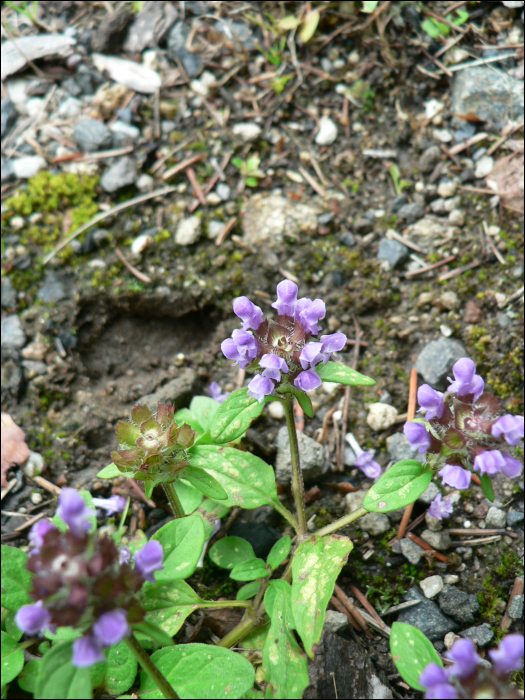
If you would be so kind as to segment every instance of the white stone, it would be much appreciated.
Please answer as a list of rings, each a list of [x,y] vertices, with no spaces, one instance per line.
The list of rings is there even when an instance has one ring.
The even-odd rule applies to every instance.
[[[18,179],[28,179],[33,177],[41,170],[47,168],[47,161],[41,156],[36,155],[34,156],[26,156],[14,159],[10,161],[14,175]]]
[[[143,234],[135,238],[130,248],[131,252],[135,255],[139,255],[149,246],[153,243],[153,238],[147,234]]]
[[[431,99],[431,100],[425,103],[425,119],[432,119],[440,112],[444,109],[444,104],[435,99]]]
[[[222,201],[227,201],[230,199],[231,193],[231,189],[227,184],[223,183],[219,183],[216,188],[216,192]]]
[[[448,310],[453,310],[455,311],[459,309],[461,305],[460,299],[456,293],[452,291],[447,291],[442,293],[439,300],[442,305]]]
[[[34,505],[38,505],[42,502],[43,498],[41,494],[38,492],[33,492],[31,495],[31,501]]]
[[[175,242],[179,245],[191,245],[195,243],[199,240],[201,233],[201,219],[196,216],[191,216],[193,217],[186,218],[181,221],[177,229],[175,237]]]
[[[214,74],[208,71],[204,71],[201,75],[199,79],[192,80],[190,83],[190,87],[194,92],[202,97],[207,97],[209,93],[210,89],[216,86],[217,80]]]
[[[222,201],[221,199],[216,192],[211,192],[206,195],[205,200],[208,205],[214,206],[218,206]]]
[[[208,239],[214,240],[221,234],[224,229],[224,222],[220,221],[212,220],[208,222]]]
[[[10,225],[13,230],[21,230],[25,225],[25,220],[20,216],[15,216],[9,221]]]
[[[102,72],[106,70],[112,80],[129,88],[137,92],[145,94],[151,94],[161,87],[162,81],[160,76],[157,72],[146,66],[132,61],[96,53],[92,53],[91,57],[97,69]]]
[[[268,409],[270,416],[276,420],[280,420],[285,417],[285,413],[284,408],[281,402],[277,401],[273,401],[268,404]]]
[[[436,595],[443,589],[444,583],[442,577],[439,575],[434,575],[429,577],[428,577],[420,582],[420,586],[426,598],[431,599]]]
[[[449,131],[445,129],[433,129],[433,136],[434,140],[439,141],[443,143],[447,143],[451,142],[454,138],[453,134]]]
[[[478,162],[476,166],[475,175],[476,178],[481,178],[485,177],[493,170],[494,166],[494,159],[490,156],[483,156]]]
[[[152,191],[155,183],[154,178],[150,175],[146,173],[142,173],[139,177],[136,183],[136,187],[141,191]]]
[[[76,98],[72,97],[69,97],[61,104],[57,111],[57,115],[63,119],[70,119],[75,117],[79,115],[82,108],[82,102]]]
[[[26,104],[26,108],[27,114],[35,120],[39,120],[43,116],[45,108],[45,101],[41,98],[33,97],[28,100]]]
[[[142,58],[143,65],[151,70],[156,71],[159,69],[159,62],[158,55],[156,50],[152,49],[152,50],[143,51]]]
[[[462,211],[458,209],[454,209],[449,213],[448,220],[452,226],[457,226],[462,227],[465,223],[465,216]]]
[[[315,142],[319,145],[331,145],[336,140],[338,133],[337,127],[335,123],[328,117],[321,117],[319,124],[319,130],[315,138]]]
[[[451,181],[441,183],[438,187],[437,192],[439,196],[445,199],[451,197],[455,195],[457,190],[457,186],[455,182]]]
[[[458,583],[459,581],[459,576],[454,574],[449,574],[444,576],[444,583],[447,585],[454,585]]]
[[[450,650],[456,640],[460,639],[460,637],[453,632],[449,632],[445,635],[444,639],[445,649]]]
[[[325,616],[324,629],[335,634],[345,629],[348,623],[346,615],[340,612],[331,610],[327,610]]]
[[[460,48],[457,48],[452,51],[452,61],[455,65],[462,62],[469,58],[469,52],[465,50]]]
[[[128,124],[122,120],[117,120],[108,128],[114,133],[119,133],[129,137],[133,139],[137,139],[140,135],[140,129],[134,125]]]
[[[333,382],[322,382],[322,389],[326,394],[330,395],[339,388],[340,384]]]
[[[24,473],[28,478],[32,478],[36,475],[39,475],[45,468],[45,464],[44,459],[41,454],[36,452],[30,451],[29,456],[26,462],[23,466],[22,469]]]
[[[258,138],[262,131],[261,127],[254,123],[238,123],[233,127],[232,131],[233,135],[238,137],[245,142],[249,142],[254,140]]]
[[[384,430],[394,425],[398,415],[398,411],[391,405],[378,402],[371,405],[369,411],[367,418],[367,423],[373,430],[378,431]]]

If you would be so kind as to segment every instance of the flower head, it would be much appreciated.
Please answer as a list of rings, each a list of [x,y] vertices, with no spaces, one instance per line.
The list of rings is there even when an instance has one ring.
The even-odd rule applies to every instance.
[[[497,438],[503,437],[507,443],[512,446],[516,446],[524,437],[524,416],[504,415],[495,422],[492,427],[492,435]]]
[[[119,644],[130,632],[130,628],[127,621],[127,611],[117,608],[101,615],[93,626],[93,631],[95,636],[102,645],[106,647]]]
[[[134,557],[135,569],[139,571],[143,579],[152,583],[156,582],[152,573],[163,569],[163,558],[164,554],[162,545],[157,540],[150,540],[147,544],[135,553]]]
[[[467,489],[469,487],[471,479],[471,473],[468,471],[457,465],[451,465],[447,464],[438,472],[442,479],[443,484],[448,485],[454,488],[461,490]]]
[[[308,299],[303,299],[298,302],[299,313],[296,309],[296,317],[306,331],[316,336],[321,328],[317,325],[318,321],[325,317],[326,311],[325,303],[319,299],[312,301]]]
[[[441,418],[443,415],[445,406],[444,401],[444,394],[435,390],[427,384],[423,384],[417,391],[417,398],[420,406],[420,410],[426,410],[425,418],[428,420],[432,420],[434,418]]]
[[[457,393],[458,396],[464,396],[470,394],[474,394],[474,402],[483,394],[484,382],[481,376],[475,374],[475,364],[470,358],[462,358],[453,365],[454,382],[449,378],[452,383],[448,388],[449,393]]]
[[[243,321],[243,330],[254,329],[252,330],[257,330],[263,321],[263,313],[261,308],[252,303],[247,297],[241,296],[234,301],[233,307],[234,313]]]
[[[298,288],[296,284],[289,280],[282,280],[277,286],[277,301],[272,304],[272,307],[276,309],[279,315],[284,315],[294,317],[297,300]]]
[[[110,516],[121,512],[125,509],[126,505],[126,498],[122,496],[112,495],[109,499],[99,498],[93,498],[92,503],[96,508],[100,508],[106,511],[107,515]]]
[[[321,385],[322,381],[315,371],[314,369],[309,369],[298,374],[294,381],[294,385],[298,388],[303,390],[307,392],[315,389]]]
[[[432,699],[454,699],[459,697],[455,688],[448,681],[447,673],[444,668],[431,661],[425,668],[419,677],[419,683],[426,688],[425,698]]]
[[[47,628],[51,621],[51,614],[44,606],[43,601],[39,600],[35,605],[25,605],[18,610],[15,616],[15,621],[18,627],[28,635],[33,635],[38,633]]]
[[[81,536],[90,530],[92,526],[89,518],[94,516],[95,512],[87,506],[84,500],[77,490],[70,488],[64,488],[59,497],[57,515],[63,519],[75,536]]]
[[[312,368],[324,360],[324,355],[322,351],[323,345],[321,342],[310,342],[302,350],[299,356],[299,359],[301,366],[304,370],[308,369],[309,364]]]
[[[263,402],[265,397],[275,393],[275,388],[271,378],[260,375],[256,375],[250,382],[248,386],[248,396],[256,399],[261,403]]]
[[[480,660],[479,656],[476,652],[474,642],[470,639],[457,639],[450,650],[451,651],[445,652],[445,656],[454,662],[453,666],[449,670],[450,676],[457,676],[462,679],[467,678],[474,672]]]
[[[238,364],[241,369],[245,369],[249,365],[250,365],[257,355],[259,348],[257,341],[251,333],[243,330],[235,329],[232,334],[232,338],[224,340],[221,345],[222,352],[228,359],[235,360],[234,365]]]
[[[409,441],[412,449],[418,449],[419,454],[423,454],[426,453],[431,444],[431,436],[424,424],[413,422],[409,422],[404,425],[403,431]]]
[[[441,520],[444,518],[448,518],[453,512],[453,506],[449,498],[442,500],[442,495],[440,492],[434,499],[430,505],[429,510],[429,514],[436,519]]]
[[[98,639],[93,635],[87,635],[73,641],[73,651],[72,664],[77,667],[89,667],[100,661],[104,661],[107,659],[102,652],[102,645]]]
[[[491,660],[494,665],[494,670],[499,674],[507,674],[520,669],[523,663],[524,649],[524,637],[520,634],[510,634],[503,638],[500,643],[497,650],[490,650],[488,653]]]
[[[381,476],[381,467],[373,458],[375,454],[375,450],[369,450],[361,453],[357,458],[354,463],[367,477],[375,480]]]
[[[499,450],[491,450],[482,452],[475,457],[473,469],[483,474],[487,474],[491,476],[498,474],[501,469],[505,466],[505,460],[502,454]]]
[[[258,363],[264,370],[262,374],[263,377],[267,377],[276,381],[280,381],[281,376],[281,372],[288,373],[289,369],[285,359],[275,354],[264,354]]]
[[[230,394],[232,392],[226,392],[222,393],[221,387],[216,381],[212,381],[209,386],[210,396],[219,403],[222,404]]]

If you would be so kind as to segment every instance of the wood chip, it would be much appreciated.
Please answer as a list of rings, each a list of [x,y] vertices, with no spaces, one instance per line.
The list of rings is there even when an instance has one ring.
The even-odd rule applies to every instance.
[[[230,218],[217,238],[216,243],[217,247],[221,245],[225,241],[227,237],[234,228],[238,221],[238,217],[234,216],[234,217]]]
[[[40,476],[35,476],[31,478],[35,483],[56,496],[59,496],[63,490],[61,488],[50,482],[46,479]]]
[[[422,548],[427,551],[432,552],[434,557],[443,562],[447,562],[449,561],[447,557],[434,549],[427,543],[422,540],[411,532],[407,533],[407,537],[417,544]]]

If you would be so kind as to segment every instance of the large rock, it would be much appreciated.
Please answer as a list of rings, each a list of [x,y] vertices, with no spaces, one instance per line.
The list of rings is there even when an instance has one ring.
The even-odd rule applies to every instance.
[[[467,593],[451,585],[445,585],[439,596],[439,606],[443,612],[451,617],[462,626],[472,624],[479,611],[479,602],[476,595]]]
[[[315,480],[330,470],[330,465],[325,456],[324,447],[308,436],[301,432],[298,435],[300,459],[304,480],[309,481]],[[286,484],[291,481],[292,471],[289,436],[287,427],[283,426],[278,432],[277,439],[276,479],[279,483]]]
[[[173,379],[161,387],[154,393],[143,396],[136,402],[140,404],[146,404],[150,410],[155,410],[159,402],[175,404],[176,408],[178,409],[188,404],[191,397],[197,390],[198,380],[196,372],[193,369],[187,368],[182,371],[180,376]]]
[[[514,79],[504,72],[488,65],[471,67],[457,73],[453,84],[451,112],[460,117],[467,118],[467,115],[475,115],[479,121],[492,122],[499,130],[509,121],[518,122],[523,119],[524,109],[524,88],[523,81]]]
[[[246,244],[258,246],[264,243],[271,246],[282,241],[284,235],[297,236],[316,233],[317,227],[317,218],[322,212],[322,208],[312,203],[305,204],[292,201],[279,194],[272,193],[268,196],[257,194],[251,197],[246,203],[242,212],[243,222],[243,239]]]
[[[136,164],[134,159],[128,156],[124,156],[111,165],[111,167],[105,172],[100,181],[100,185],[105,192],[112,193],[123,188],[134,184],[138,177],[136,169]]]
[[[414,626],[421,630],[431,641],[441,641],[447,632],[457,630],[458,626],[456,622],[448,617],[442,612],[437,604],[425,597],[418,587],[412,586],[404,597],[405,601],[419,600],[420,604],[401,611],[398,617],[398,621]]]
[[[467,351],[460,341],[449,338],[441,337],[437,340],[434,340],[428,343],[418,357],[415,367],[417,372],[422,376],[426,383],[430,384],[435,389],[445,389],[447,376],[451,375],[451,371],[455,362],[461,358],[467,356]]]

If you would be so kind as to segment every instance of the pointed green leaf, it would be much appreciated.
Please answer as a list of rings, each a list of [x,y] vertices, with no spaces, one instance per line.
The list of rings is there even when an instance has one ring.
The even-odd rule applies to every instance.
[[[150,637],[156,641],[162,646],[170,646],[174,644],[171,635],[168,635],[166,632],[153,622],[144,619],[142,622],[133,624],[132,626],[134,630]]]
[[[236,596],[236,600],[248,600],[256,595],[260,589],[261,583],[260,581],[253,581],[241,587],[237,592]]]
[[[29,571],[26,570],[27,555],[22,550],[4,545],[1,545],[1,603],[2,607],[16,612],[19,608],[26,604],[30,604],[32,601],[29,595],[32,577]]]
[[[114,478],[122,476],[122,473],[114,463],[110,463],[110,464],[97,473],[97,478],[108,479]]]
[[[264,578],[269,575],[269,573],[266,567],[264,560],[255,558],[237,565],[232,569],[230,576],[233,580],[244,581],[252,581],[257,579]]]
[[[41,664],[41,659],[33,659],[26,664],[18,677],[18,683],[21,689],[28,693],[34,694],[35,692],[37,680],[40,672]]]
[[[177,633],[188,616],[205,603],[184,580],[168,580],[152,585],[146,584],[143,589],[141,602],[146,612],[146,620],[157,625],[172,638]]]
[[[180,478],[188,482],[192,486],[207,496],[216,500],[223,500],[227,499],[227,493],[218,481],[204,470],[188,464],[180,474]]]
[[[152,654],[151,660],[172,686],[181,699],[215,698],[220,699],[241,698],[253,685],[255,674],[252,665],[239,654],[221,647],[203,644],[186,644],[162,649]],[[147,673],[141,671],[141,699],[162,698],[160,691]]]
[[[308,655],[313,658],[313,646],[319,642],[324,624],[326,609],[334,590],[335,582],[353,546],[352,542],[346,537],[338,535],[333,535],[325,537],[310,539],[303,543],[295,550],[292,562],[292,607],[294,620],[305,649]]]
[[[190,403],[190,410],[196,418],[202,427],[204,432],[208,431],[212,424],[213,420],[221,405],[215,400],[209,397],[201,396],[195,396]]]
[[[9,683],[16,678],[21,671],[24,665],[24,655],[23,646],[18,644],[16,640],[11,637],[7,632],[1,631],[1,661],[2,685]]]
[[[386,512],[399,509],[416,501],[419,496],[424,492],[430,483],[432,476],[432,472],[415,460],[402,460],[390,468],[367,492],[363,502],[363,507],[367,510],[373,512]]]
[[[267,564],[271,567],[272,571],[282,564],[289,555],[291,547],[291,539],[289,536],[285,536],[276,542],[273,546],[267,558]]]
[[[308,13],[303,21],[303,25],[299,35],[302,41],[306,43],[313,37],[318,26],[320,18],[320,10],[314,10],[309,12]]]
[[[151,499],[152,494],[155,486],[156,485],[154,481],[148,481],[144,482],[144,489],[145,495],[147,499]]]
[[[397,622],[393,622],[390,639],[390,647],[392,658],[397,669],[401,676],[411,687],[424,692],[425,688],[419,683],[419,677],[427,665],[432,662],[442,667],[442,662],[433,645],[419,629],[408,624]]]
[[[305,413],[309,418],[313,418],[313,409],[311,401],[309,396],[305,392],[290,384],[284,384],[276,389],[276,393],[281,394],[291,394],[297,398],[299,404]]]
[[[286,614],[287,618],[287,622],[289,629],[296,629],[291,602],[291,591],[290,586],[287,582],[280,580],[271,580],[264,599],[266,611],[271,618],[273,618],[276,611],[274,610],[276,598],[278,597],[278,593],[284,589],[288,594],[285,596],[287,609]],[[278,611],[283,609],[278,607]]]
[[[485,495],[490,502],[493,502],[495,497],[491,480],[488,474],[485,473],[481,476],[480,481],[482,490]]]
[[[315,369],[320,378],[324,381],[337,383],[350,386],[372,386],[376,384],[375,380],[361,374],[355,370],[340,363],[329,362],[325,365],[318,365]]]
[[[378,4],[378,0],[364,0],[363,2],[363,6],[361,11],[365,13],[373,13],[376,8]]]
[[[128,422],[124,421],[119,421],[116,428],[117,438],[119,445],[126,445],[130,447],[135,446],[136,440],[140,438],[141,434],[139,428],[132,424]]]
[[[192,486],[179,480],[174,482],[174,486],[184,511],[185,515],[189,515],[195,511],[201,504],[204,498],[203,493]]]
[[[84,667],[80,668],[73,666],[71,662],[72,654],[72,642],[64,642],[50,648],[43,657],[41,661],[40,673],[37,680],[35,692],[35,698],[78,700],[90,700],[92,696],[90,669]]]
[[[218,566],[222,568],[229,569],[233,568],[237,565],[256,558],[251,544],[246,540],[242,538],[233,536],[229,536],[221,539],[214,543],[209,552],[210,559]]]
[[[183,579],[193,574],[202,553],[205,540],[204,525],[201,516],[194,515],[169,522],[161,528],[151,538],[160,542],[164,551],[164,570],[156,571],[154,575],[157,582],[173,579]]]
[[[264,406],[264,400],[261,404],[258,401],[247,396],[247,388],[243,388],[232,393],[219,408],[212,423],[210,430],[211,437],[216,444],[226,444],[242,436],[249,426],[252,421],[261,414]]]
[[[134,683],[137,674],[138,666],[137,661],[124,641],[110,648],[106,652],[107,658],[104,685],[105,690],[112,696],[120,695],[128,690]],[[169,639],[170,643],[173,643],[170,637]]]

